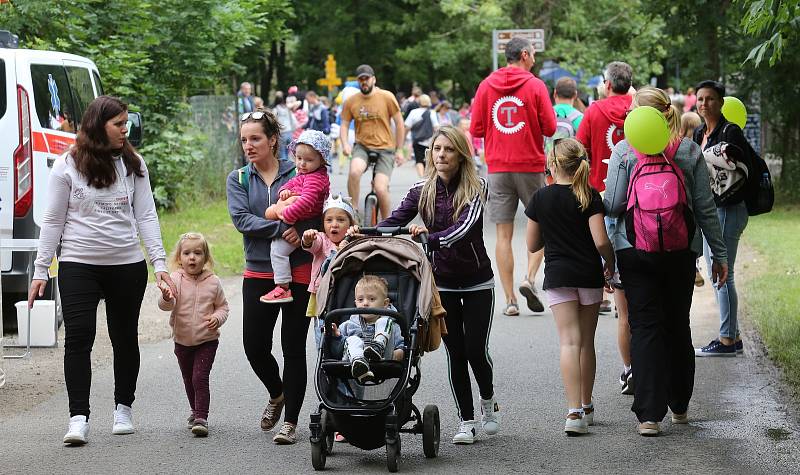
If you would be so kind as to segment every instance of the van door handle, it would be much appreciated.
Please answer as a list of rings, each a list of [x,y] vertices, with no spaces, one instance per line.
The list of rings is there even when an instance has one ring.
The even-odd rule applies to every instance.
[[[57,158],[52,158],[48,157],[47,160],[47,166],[48,168],[52,168],[54,163],[56,159]]]

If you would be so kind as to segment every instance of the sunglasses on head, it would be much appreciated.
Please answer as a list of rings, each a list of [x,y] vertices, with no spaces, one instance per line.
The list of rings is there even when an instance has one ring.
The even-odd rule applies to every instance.
[[[241,115],[240,118],[240,122],[243,122],[251,118],[254,120],[260,120],[264,118],[266,114],[266,113],[262,111],[256,111],[254,112],[247,112]]]

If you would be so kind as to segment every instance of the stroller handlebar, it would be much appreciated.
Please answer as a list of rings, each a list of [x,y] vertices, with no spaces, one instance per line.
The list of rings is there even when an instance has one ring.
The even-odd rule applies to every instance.
[[[409,227],[393,226],[381,226],[377,227],[359,227],[358,234],[369,236],[390,236],[411,235]],[[421,243],[426,255],[428,251],[428,237],[427,233],[421,233],[414,237]]]

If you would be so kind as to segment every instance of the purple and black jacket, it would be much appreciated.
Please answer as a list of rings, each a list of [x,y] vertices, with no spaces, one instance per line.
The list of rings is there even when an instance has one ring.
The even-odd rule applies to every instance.
[[[491,263],[486,251],[483,239],[483,202],[477,194],[469,204],[462,209],[457,219],[453,219],[454,210],[452,197],[458,186],[457,178],[446,185],[437,176],[436,185],[435,213],[432,219],[423,216],[423,221],[429,232],[429,256],[437,285],[449,289],[469,288],[487,281],[493,278]],[[425,181],[420,181],[411,188],[397,209],[391,215],[377,226],[406,226],[419,214],[419,199]],[[485,179],[481,178],[484,196],[488,196],[488,187]]]

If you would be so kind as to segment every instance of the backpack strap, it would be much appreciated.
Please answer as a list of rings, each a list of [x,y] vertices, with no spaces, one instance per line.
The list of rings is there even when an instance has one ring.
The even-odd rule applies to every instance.
[[[571,123],[575,121],[575,120],[583,115],[581,112],[576,109],[565,117]]]
[[[238,180],[240,184],[245,190],[249,194],[250,169],[248,164],[238,169]]]

